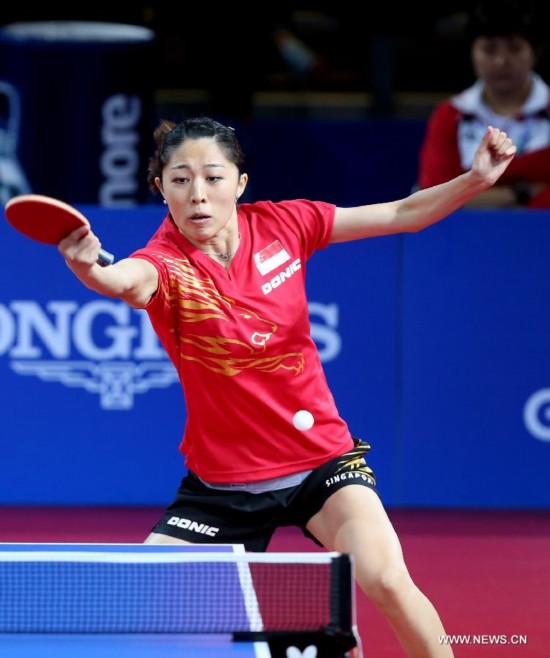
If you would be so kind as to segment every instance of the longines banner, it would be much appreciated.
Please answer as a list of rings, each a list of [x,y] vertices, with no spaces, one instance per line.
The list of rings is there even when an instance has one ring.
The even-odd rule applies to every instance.
[[[422,233],[334,245],[314,255],[307,267],[312,331],[338,405],[353,434],[372,444],[372,462],[383,498],[389,506],[500,507],[550,507],[550,361],[548,343],[550,332],[550,215],[532,211],[503,213],[463,211]],[[185,421],[185,407],[177,377],[145,315],[116,300],[100,297],[77,282],[54,247],[34,243],[18,235],[5,221],[0,224],[0,274],[0,442],[0,504],[75,505],[163,505],[170,500],[185,469],[178,447]],[[82,205],[108,250],[120,259],[147,240],[164,216],[163,205],[118,210]]]

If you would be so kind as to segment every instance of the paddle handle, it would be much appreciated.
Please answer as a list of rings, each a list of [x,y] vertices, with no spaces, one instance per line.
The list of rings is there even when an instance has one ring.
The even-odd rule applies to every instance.
[[[103,249],[100,249],[97,260],[97,263],[102,266],[107,266],[113,264],[115,259],[113,254]]]

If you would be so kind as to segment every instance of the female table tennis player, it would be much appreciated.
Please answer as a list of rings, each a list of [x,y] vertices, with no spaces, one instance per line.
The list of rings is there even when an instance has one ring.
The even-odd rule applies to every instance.
[[[346,208],[309,200],[238,202],[249,181],[243,167],[243,155],[235,130],[208,118],[189,118],[180,123],[161,122],[155,132],[156,150],[149,163],[148,180],[152,190],[162,195],[169,211],[147,245],[109,267],[96,264],[101,242],[89,228],[76,229],[58,245],[70,269],[84,285],[102,295],[123,300],[132,307],[145,309],[181,379],[187,407],[187,421],[181,447],[187,470],[173,501],[145,541],[161,543],[240,543],[253,552],[265,550],[276,527],[295,525],[324,548],[353,555],[358,583],[389,622],[408,657],[447,658],[453,655],[452,647],[443,643],[444,627],[433,605],[414,583],[406,567],[401,546],[376,489],[375,477],[366,460],[370,445],[353,437],[329,390],[310,331],[305,285],[305,263],[314,252],[335,243],[404,232],[416,232],[444,218],[499,180],[513,158],[516,148],[503,131],[489,127],[481,140],[471,169],[450,181],[392,202]]]

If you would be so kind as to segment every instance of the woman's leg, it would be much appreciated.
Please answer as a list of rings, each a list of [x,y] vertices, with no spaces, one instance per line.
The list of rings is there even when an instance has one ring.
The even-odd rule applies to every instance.
[[[414,583],[405,564],[399,539],[377,494],[368,487],[350,484],[333,493],[320,510],[310,520],[306,528],[328,549],[353,555],[356,578],[359,585],[388,621],[409,658],[453,658],[452,648],[440,641],[445,631],[438,614],[432,604]]]

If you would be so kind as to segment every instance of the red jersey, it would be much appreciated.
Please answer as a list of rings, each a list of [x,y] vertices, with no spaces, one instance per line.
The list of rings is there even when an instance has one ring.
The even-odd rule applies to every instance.
[[[153,327],[177,371],[184,391],[187,411],[187,420],[180,449],[185,456],[187,467],[204,480],[215,483],[258,481],[315,468],[352,447],[353,441],[346,423],[341,419],[326,380],[316,346],[311,336],[305,282],[307,261],[314,251],[328,246],[334,219],[334,205],[297,199],[293,201],[244,203],[238,207],[239,247],[228,270],[190,243],[177,229],[169,215],[145,247],[131,255],[148,260],[157,268],[160,277],[157,292],[146,308]],[[308,430],[296,429],[292,417],[300,410],[308,410],[313,416],[315,424]]]
[[[479,81],[469,88],[438,105],[429,118],[425,137],[420,153],[418,182],[421,189],[445,182],[463,173],[471,168],[476,149],[489,124],[507,132],[517,146],[517,154],[499,181],[500,184],[511,184],[519,180],[550,183],[550,88],[538,75],[534,73],[532,91],[518,116],[506,117],[495,114],[483,102],[483,84]],[[528,207],[539,208],[550,207],[550,186],[546,187],[531,200]]]

